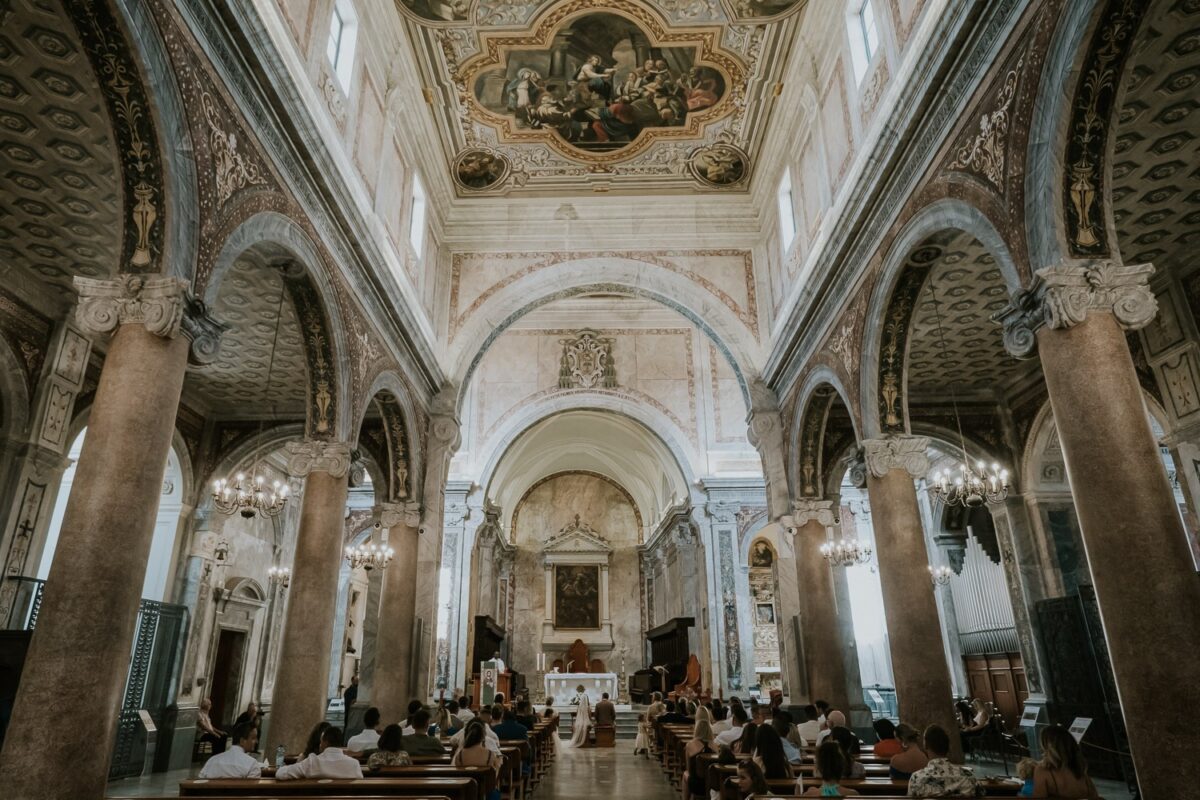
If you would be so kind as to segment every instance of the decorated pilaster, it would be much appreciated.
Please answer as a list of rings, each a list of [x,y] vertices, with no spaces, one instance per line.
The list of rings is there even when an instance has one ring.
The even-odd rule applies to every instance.
[[[793,702],[811,702],[817,699],[825,699],[838,709],[848,710],[851,701],[860,702],[860,698],[849,696],[844,644],[842,640],[833,569],[819,549],[830,537],[830,530],[837,522],[835,503],[828,500],[801,499],[793,502],[790,523],[794,536],[800,599],[801,661],[803,665],[803,685],[795,690]]]
[[[790,504],[784,443],[784,431],[778,399],[773,391],[760,381],[754,381],[750,386],[752,405],[748,418],[748,437],[750,442],[758,451],[762,460],[769,518],[774,520],[790,513]]]
[[[914,480],[924,478],[929,468],[926,438],[901,435],[863,441],[867,472],[867,483],[875,532],[880,580],[901,721],[920,727],[935,722],[951,733],[953,760],[963,758],[957,722],[953,713],[953,689],[946,661],[939,656],[944,652],[937,605],[928,574],[929,559]]]
[[[341,563],[351,449],[345,442],[307,440],[288,444],[290,475],[304,478],[300,517],[272,707],[263,739],[263,747],[272,751],[280,743],[290,752],[298,752],[315,720],[323,719],[328,698],[328,678],[331,665],[330,642],[333,636],[336,594]]]
[[[469,631],[469,603],[463,602],[469,582],[471,545],[474,541],[475,531],[482,523],[484,515],[481,509],[467,503],[474,486],[468,481],[456,481],[447,483],[443,513],[441,558],[438,581],[434,686],[436,692],[464,691],[469,673],[466,662]]]
[[[1154,715],[1131,713],[1127,718],[1129,740],[1143,796],[1184,797],[1200,782],[1200,766],[1192,756],[1191,711],[1187,703],[1163,704],[1161,698],[1179,687],[1200,685],[1200,660],[1168,657],[1165,648],[1181,653],[1200,653],[1200,586],[1170,484],[1161,461],[1125,335],[1150,323],[1158,305],[1147,283],[1154,268],[1148,264],[1125,266],[1109,261],[1066,262],[1039,270],[1031,289],[1016,296],[1011,307],[997,317],[1005,323],[1005,344],[1014,355],[1030,355],[1036,345],[1045,377],[1122,704],[1127,709],[1158,708]],[[1131,565],[1136,565],[1137,580],[1130,580]]]
[[[99,797],[104,792],[159,499],[189,352],[200,358],[213,356],[221,326],[203,318],[203,307],[188,302],[184,282],[173,278],[127,275],[111,282],[76,278],[79,299],[75,322],[86,336],[111,335],[90,418],[89,433],[82,450],[40,610],[39,623],[31,641],[0,764],[0,783],[11,796],[24,798]],[[64,727],[45,709],[69,706],[77,719]]]
[[[387,533],[387,544],[396,554],[385,570],[379,613],[380,621],[377,636],[372,704],[379,708],[386,719],[402,719],[406,711],[407,703],[414,698],[415,656],[415,618],[418,533],[421,518],[419,503],[387,504],[381,506],[381,522]]]
[[[731,693],[743,692],[747,686],[744,673],[745,665],[740,630],[749,630],[748,611],[739,608],[737,588],[737,505],[710,501],[705,508],[711,524],[713,546],[709,561],[713,584],[710,588],[710,615],[711,637],[717,668],[713,673],[715,678],[719,675],[721,687]]]

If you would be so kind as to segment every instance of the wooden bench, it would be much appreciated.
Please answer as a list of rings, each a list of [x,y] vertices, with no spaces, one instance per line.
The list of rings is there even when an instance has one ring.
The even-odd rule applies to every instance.
[[[481,800],[478,783],[472,778],[393,778],[375,777],[359,779],[304,779],[280,781],[271,778],[243,779],[186,780],[180,782],[180,797],[219,797],[324,798],[332,796],[343,797],[418,797],[443,796],[451,800]]]

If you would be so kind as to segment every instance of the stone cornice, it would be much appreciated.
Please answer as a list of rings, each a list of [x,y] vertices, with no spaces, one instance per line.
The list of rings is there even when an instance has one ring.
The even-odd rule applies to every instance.
[[[929,439],[925,437],[904,435],[894,435],[876,439],[868,439],[863,441],[865,461],[870,474],[877,478],[885,477],[890,470],[903,470],[914,478],[924,478],[929,471],[929,460],[927,454]]]
[[[834,502],[829,500],[799,499],[792,501],[791,526],[799,528],[810,522],[814,521],[823,526],[829,527],[835,524],[837,515]]]
[[[860,173],[844,207],[829,210],[841,219],[821,248],[809,255],[810,263],[831,265],[824,274],[814,274],[805,285],[797,287],[784,302],[784,309],[771,334],[775,344],[762,375],[780,396],[785,396],[840,315],[843,303],[866,273],[873,256],[905,204],[922,181],[973,95],[984,81],[998,51],[1005,45],[1030,0],[1008,0],[986,5],[978,19],[971,16],[972,3],[958,0],[941,14],[924,56],[895,106],[896,112],[869,152],[858,156],[868,167]],[[954,70],[939,69],[953,57],[959,63]],[[941,75],[943,84],[934,82]]]
[[[288,453],[288,473],[296,477],[306,477],[312,472],[327,472],[331,477],[340,478],[347,475],[351,461],[351,448],[348,443],[342,442],[311,440],[306,440],[299,442],[290,442],[285,446]]]
[[[1015,295],[1009,306],[992,317],[1002,324],[1005,349],[1017,358],[1031,357],[1036,347],[1036,332],[1043,327],[1059,330],[1072,327],[1083,322],[1091,312],[1112,313],[1124,330],[1137,330],[1147,325],[1157,313],[1157,302],[1148,283],[1155,269],[1149,264],[1122,266],[1108,260],[1068,262],[1037,270],[1032,287]]]

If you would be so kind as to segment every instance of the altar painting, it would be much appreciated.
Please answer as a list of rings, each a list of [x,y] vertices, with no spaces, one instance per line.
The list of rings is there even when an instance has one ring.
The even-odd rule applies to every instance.
[[[598,565],[555,565],[554,586],[554,628],[559,629],[600,629],[599,591],[600,585]]]

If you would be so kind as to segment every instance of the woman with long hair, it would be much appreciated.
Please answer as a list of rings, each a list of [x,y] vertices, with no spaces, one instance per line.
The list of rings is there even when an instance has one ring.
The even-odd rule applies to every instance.
[[[454,755],[451,762],[455,767],[482,766],[490,767],[498,773],[501,765],[500,757],[486,747],[484,723],[476,719],[468,723],[464,733],[463,745]],[[488,793],[487,800],[500,800],[502,794],[498,787]]]
[[[322,721],[315,726],[310,733],[303,753],[300,760],[302,760],[312,754],[319,754],[321,750],[321,740],[325,730],[332,725],[327,721]]]
[[[777,732],[771,725],[764,724],[759,726],[756,732],[753,760],[757,762],[762,769],[767,779],[785,779],[793,777],[793,772],[783,748],[782,740]]]
[[[859,796],[856,790],[843,787],[839,784],[846,774],[847,768],[846,759],[841,745],[832,739],[828,739],[817,749],[816,758],[817,773],[820,777],[820,785],[808,788],[802,796],[836,797]]]
[[[758,726],[752,722],[748,722],[743,725],[741,735],[732,745],[732,750],[735,754],[747,756],[753,753],[755,745]]]
[[[572,738],[568,746],[575,748],[582,747],[587,744],[591,723],[591,712],[590,701],[583,685],[578,685],[577,694],[573,702],[577,706],[572,729]]]
[[[714,736],[710,722],[704,719],[697,719],[694,726],[693,737],[685,746],[684,752],[686,765],[683,781],[683,800],[691,798],[705,798],[707,794],[707,786],[704,773],[697,759],[700,755],[714,752],[712,744]]]
[[[923,748],[921,732],[902,722],[896,729],[896,735],[901,743],[902,751],[891,758],[889,762],[889,776],[894,780],[908,780],[914,772],[925,767],[929,759]]]
[[[1043,728],[1039,737],[1043,756],[1039,765],[1034,769],[1032,798],[1056,798],[1060,800],[1099,800],[1097,789],[1088,775],[1086,760],[1079,745],[1067,729],[1057,726]]]
[[[752,800],[756,797],[764,797],[771,794],[771,789],[759,765],[752,760],[743,760],[738,764],[735,782],[743,800]]]
[[[845,727],[839,726],[831,729],[829,739],[834,741],[841,746],[846,762],[844,777],[852,779],[860,779],[865,778],[865,768],[858,758],[861,751],[861,742],[852,731]]]

